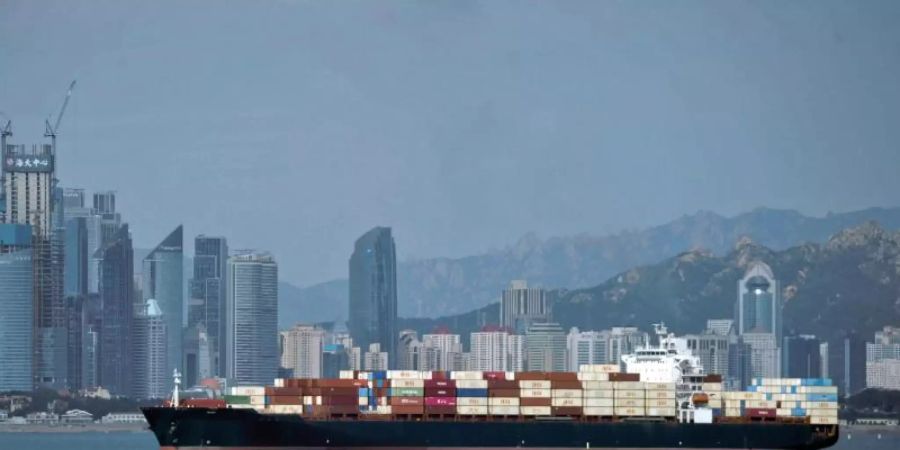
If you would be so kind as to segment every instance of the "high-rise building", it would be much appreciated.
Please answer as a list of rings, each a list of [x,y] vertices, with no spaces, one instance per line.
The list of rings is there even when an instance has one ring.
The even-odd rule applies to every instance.
[[[163,316],[163,312],[155,300],[148,299],[143,308],[137,310],[134,316],[132,333],[133,351],[132,355],[133,379],[132,397],[136,399],[156,399],[167,398],[171,373],[167,371],[168,366],[167,349],[167,326]]]
[[[134,314],[134,290],[133,249],[131,236],[127,224],[122,224],[118,231],[95,255],[99,263],[98,269],[99,307],[99,340],[96,375],[97,384],[105,388],[115,395],[129,395],[131,391],[131,364],[132,360],[131,327]]]
[[[649,343],[649,335],[635,327],[613,327],[609,332],[609,346],[607,352],[607,364],[621,364],[621,356],[631,354],[637,349],[644,346]]]
[[[506,330],[500,329],[486,328],[481,331],[471,333],[470,338],[471,350],[469,354],[469,370],[492,371],[523,371],[525,358],[524,346],[524,336],[509,334]]]
[[[373,343],[379,343],[382,350],[395,359],[399,332],[397,322],[397,284],[395,243],[389,227],[376,227],[359,238],[355,243],[354,250],[349,261],[349,331],[356,345],[365,349]]]
[[[184,342],[183,351],[184,362],[183,383],[188,386],[196,386],[204,379],[210,378],[214,376],[213,363],[214,357],[210,347],[209,337],[204,323],[197,323],[185,328],[183,336]]]
[[[168,374],[177,369],[184,374],[183,350],[183,276],[183,228],[180,224],[150,252],[143,260],[143,277],[142,285],[144,301],[151,299],[155,300],[162,311],[162,315],[166,323]],[[103,201],[102,196],[99,205],[108,208],[115,205]],[[95,207],[97,204],[98,194],[95,194]]]
[[[512,330],[518,334],[522,334],[535,322],[546,322],[550,320],[551,314],[545,291],[541,288],[534,287],[529,288],[526,280],[513,280],[507,289],[503,290],[500,306],[500,326],[507,329]]]
[[[241,251],[228,259],[226,273],[226,377],[235,385],[264,385],[270,383],[277,376],[279,366],[277,321],[278,313],[278,268],[275,259],[268,253],[249,251]]]
[[[822,364],[820,350],[820,342],[815,336],[809,335],[797,335],[795,336],[785,336],[782,347],[782,376],[789,378],[820,378],[824,376],[821,372]]]
[[[190,328],[198,324],[203,324],[208,338],[210,350],[213,359],[211,363],[215,375],[225,374],[224,359],[225,348],[224,343],[225,322],[223,318],[225,313],[225,278],[228,256],[228,248],[226,239],[222,237],[200,235],[195,238],[195,254],[193,262],[193,274],[190,283],[190,295],[187,326]]]
[[[748,332],[741,335],[743,342],[749,346],[751,353],[751,378],[775,378],[779,377],[781,373],[780,364],[780,354],[775,334],[766,332],[757,333],[753,332]]]
[[[318,327],[310,325],[302,325],[298,324],[289,330],[281,332],[282,347],[281,368],[291,369],[294,378],[321,378],[323,374],[323,358],[325,331]]]
[[[101,217],[95,213],[91,207],[86,206],[84,189],[74,188],[66,188],[63,194],[65,224],[66,222],[65,281],[67,297],[74,290],[78,283],[86,282],[86,292],[91,293],[98,293],[98,283],[97,279],[98,269],[98,261],[93,256],[103,244],[101,234]],[[74,228],[76,237],[71,236]],[[84,256],[81,256],[80,250],[84,250]],[[76,249],[73,257],[72,252],[73,248]],[[73,224],[73,220],[78,222]],[[82,269],[81,264],[85,264]]]
[[[609,332],[587,331],[581,331],[577,328],[573,327],[567,336],[567,371],[578,371],[581,365],[590,364],[606,364],[608,360],[609,336]]]
[[[732,390],[742,390],[751,385],[752,369],[752,351],[750,345],[744,341],[743,337],[738,335],[732,335],[729,340],[728,357],[729,355],[728,370],[728,375],[725,381],[727,389]]]
[[[776,343],[782,340],[782,305],[779,284],[775,278],[771,268],[764,263],[758,261],[751,264],[744,276],[738,283],[738,298],[735,311],[738,334],[750,333],[770,333],[775,334]]]
[[[876,332],[874,342],[866,342],[866,387],[896,390],[900,389],[900,328],[887,326],[880,331]]]
[[[14,390],[29,391],[33,388],[32,367],[33,314],[33,284],[32,237],[30,225],[0,224],[0,291],[0,365],[0,392]]]
[[[379,343],[373,343],[368,346],[368,351],[363,354],[363,370],[371,371],[376,370],[387,370],[389,366],[389,356],[388,352],[382,351],[381,347]]]
[[[423,356],[423,345],[421,340],[419,340],[417,331],[412,330],[401,330],[398,345],[396,367],[400,370],[419,370]]]
[[[845,396],[851,395],[865,388],[866,384],[866,349],[865,340],[855,332],[849,332],[832,339],[828,344],[828,374],[838,388],[840,395]]]
[[[707,329],[701,334],[686,335],[685,338],[688,348],[694,356],[699,358],[706,373],[722,375],[723,377],[727,377],[729,370],[729,341],[731,337],[730,330],[730,326],[726,327],[724,322],[716,320],[712,320],[707,322]]]
[[[65,307],[63,295],[64,242],[62,216],[62,191],[56,188],[55,167],[55,148],[50,144],[33,145],[29,152],[24,145],[7,144],[7,134],[3,132],[2,139],[3,164],[2,183],[4,211],[2,223],[30,225],[32,230],[33,302],[33,374],[35,386],[62,388],[67,386],[67,339]]]
[[[437,370],[441,371],[460,370],[466,369],[460,366],[459,362],[463,353],[463,349],[460,335],[446,332],[432,334],[426,334],[422,336],[422,346],[425,352],[434,356],[426,356],[424,359],[428,362],[418,370]]]
[[[558,323],[544,322],[534,322],[529,327],[525,335],[526,366],[528,371],[562,372],[566,370],[566,334]]]

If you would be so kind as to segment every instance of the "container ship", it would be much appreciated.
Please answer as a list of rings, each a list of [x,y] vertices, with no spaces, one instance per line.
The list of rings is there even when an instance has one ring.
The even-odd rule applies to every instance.
[[[815,449],[829,447],[838,441],[837,390],[828,379],[756,378],[742,391],[725,390],[720,375],[705,375],[673,337],[661,336],[659,346],[645,348],[625,357],[622,365],[582,365],[578,372],[408,371],[341,371],[339,379],[276,379],[273,386],[243,386],[230,388],[224,398],[179,401],[177,387],[168,405],[142,409],[162,449],[216,448],[229,449],[386,448],[710,448]]]

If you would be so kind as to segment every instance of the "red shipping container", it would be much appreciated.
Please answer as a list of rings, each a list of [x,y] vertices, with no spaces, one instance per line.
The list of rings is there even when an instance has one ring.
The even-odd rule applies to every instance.
[[[297,387],[265,387],[265,395],[280,396],[289,396],[287,395],[299,396],[306,395],[303,388]]]
[[[457,401],[456,397],[425,397],[425,406],[457,406]]]
[[[437,380],[433,379],[431,380],[424,380],[424,388],[455,388],[456,386],[455,380]]]
[[[488,388],[492,390],[495,389],[519,389],[519,385],[518,381],[510,380],[488,380]]]
[[[330,406],[345,405],[358,405],[358,401],[359,401],[357,396],[335,395],[329,396],[322,396],[322,405]]]
[[[489,397],[520,397],[520,389],[489,389],[488,394]]]
[[[456,397],[456,388],[424,388],[424,396],[429,397]]]
[[[549,372],[537,372],[531,371],[533,372],[517,372],[515,375],[516,380],[549,380]]]
[[[582,389],[583,387],[581,381],[551,381],[551,387],[554,389]]]
[[[224,399],[186,399],[180,404],[185,407],[200,408],[214,409],[221,408],[225,408],[226,404]]]
[[[448,372],[444,371],[433,371],[431,380],[450,380],[450,376]],[[428,381],[427,379],[426,382]]]
[[[488,380],[506,380],[506,372],[490,371],[488,372],[483,372],[483,379]]]
[[[772,417],[772,418],[776,417],[776,409],[760,408],[745,408],[745,416],[748,417]]]
[[[722,375],[718,374],[709,374],[704,377],[704,378],[703,382],[708,383],[719,383],[723,381]]]
[[[573,372],[550,372],[548,375],[548,379],[552,381],[578,381],[577,373]]]
[[[390,397],[389,402],[391,406],[420,406],[424,405],[424,397]]]
[[[409,414],[416,414],[421,415],[424,411],[424,406],[406,405],[398,405],[396,406],[392,405],[392,414],[400,414],[404,415]]]
[[[358,406],[354,405],[330,405],[326,406],[316,406],[316,413],[320,412],[324,414],[358,414],[359,410]]]
[[[630,373],[626,373],[614,372],[609,374],[609,381],[627,381],[631,382],[640,381],[640,374]]]
[[[425,414],[433,414],[452,415],[456,414],[457,407],[453,406],[425,406]]]
[[[359,392],[359,388],[349,387],[322,387],[321,390],[323,396],[329,395],[336,396],[350,396],[348,395],[356,396]]]
[[[275,396],[267,396],[266,399],[267,404],[276,405],[297,405],[302,404],[302,400],[300,396],[277,395]]]
[[[524,397],[520,399],[520,406],[552,406],[552,398],[534,398]]]
[[[579,416],[583,415],[583,407],[554,407],[550,409],[553,416]]]

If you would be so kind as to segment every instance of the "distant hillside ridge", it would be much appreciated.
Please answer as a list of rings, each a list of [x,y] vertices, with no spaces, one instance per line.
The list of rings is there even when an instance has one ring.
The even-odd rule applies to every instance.
[[[400,316],[428,318],[454,315],[474,310],[498,300],[502,290],[513,279],[527,279],[530,284],[553,288],[576,289],[599,285],[615,274],[631,268],[657,262],[676,254],[697,249],[705,249],[713,255],[724,255],[732,249],[735,242],[745,236],[761,246],[775,250],[781,250],[804,243],[824,242],[840,230],[874,220],[887,230],[900,230],[900,208],[872,208],[844,213],[830,213],[822,217],[810,217],[793,210],[758,208],[731,218],[705,211],[684,216],[663,225],[639,231],[629,231],[606,236],[582,235],[541,239],[530,233],[508,248],[461,258],[435,258],[401,262],[397,266]],[[297,289],[282,289],[280,296],[280,326],[284,327],[296,322],[312,322],[347,319],[347,282],[344,278]],[[402,249],[402,236],[397,236],[397,246]]]

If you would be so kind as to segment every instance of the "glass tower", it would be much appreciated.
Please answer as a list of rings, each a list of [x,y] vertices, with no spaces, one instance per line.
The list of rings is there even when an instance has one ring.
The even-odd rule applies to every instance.
[[[357,240],[349,262],[349,330],[356,346],[365,349],[372,343],[381,343],[381,349],[389,354],[389,360],[396,364],[397,358],[397,342],[399,338],[397,320],[397,288],[395,243],[389,227],[375,227]]]
[[[0,356],[0,392],[12,390],[31,391],[32,383],[33,299],[33,265],[31,245],[32,238],[30,225],[0,224],[0,291]]]
[[[278,267],[273,257],[269,254],[257,252],[245,252],[229,258],[227,266],[226,327],[226,375],[230,383],[237,385],[264,385],[272,382],[278,373],[279,359],[277,320],[278,308],[277,299]]]
[[[183,373],[183,315],[183,228],[180,224],[155,248],[148,255],[143,261],[143,300],[145,304],[147,300],[154,299],[162,312],[166,327],[167,351],[167,373],[171,373],[176,368]]]

